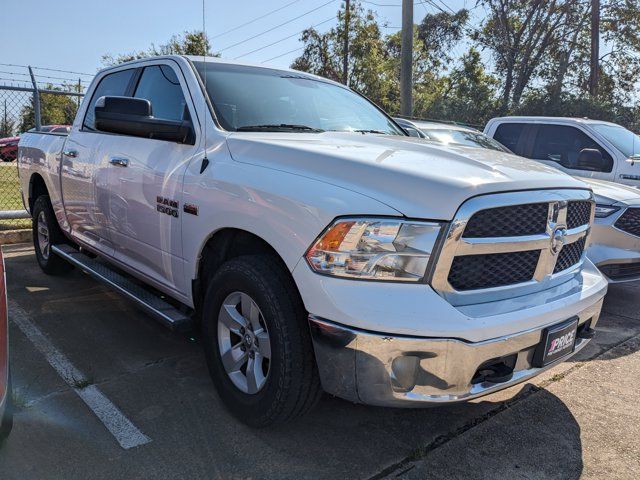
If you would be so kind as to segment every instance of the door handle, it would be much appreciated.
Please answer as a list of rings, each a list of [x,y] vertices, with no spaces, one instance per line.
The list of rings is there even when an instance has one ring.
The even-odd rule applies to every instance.
[[[64,156],[72,158],[76,158],[78,156],[78,152],[75,150],[64,150],[63,153]]]
[[[126,158],[122,157],[112,157],[110,160],[110,164],[121,167],[127,167],[129,162],[130,161]]]

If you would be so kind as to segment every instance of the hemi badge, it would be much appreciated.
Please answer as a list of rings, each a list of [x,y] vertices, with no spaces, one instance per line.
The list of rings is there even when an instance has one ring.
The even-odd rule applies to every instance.
[[[198,208],[196,205],[185,203],[183,207],[184,212],[190,214],[198,216]]]

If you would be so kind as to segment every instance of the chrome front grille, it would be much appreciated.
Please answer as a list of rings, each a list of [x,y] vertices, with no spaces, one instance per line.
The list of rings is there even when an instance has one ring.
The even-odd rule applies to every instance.
[[[587,242],[594,216],[594,201],[591,192],[584,190],[543,190],[530,192],[516,192],[475,197],[462,205],[450,226],[443,244],[432,278],[432,284],[437,291],[455,305],[464,305],[507,298],[549,288],[569,279],[578,272],[583,262]]]
[[[457,256],[453,262],[448,279],[452,287],[459,291],[464,291],[496,287],[524,282],[532,279],[535,272],[540,255],[539,249],[521,252]]]
[[[527,204],[493,208],[480,211],[472,216],[466,226],[463,235],[466,238],[486,238],[531,235],[544,233],[547,225],[548,211],[548,204],[544,203],[537,204]],[[513,221],[514,218],[521,219],[521,221]]]
[[[588,201],[574,201],[568,203],[567,218],[566,224],[568,229],[573,229],[590,222],[591,217],[592,203]]]

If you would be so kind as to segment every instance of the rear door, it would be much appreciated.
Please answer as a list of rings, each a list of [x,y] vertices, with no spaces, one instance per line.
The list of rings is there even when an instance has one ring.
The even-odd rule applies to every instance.
[[[62,196],[67,220],[72,235],[104,254],[111,255],[113,250],[107,229],[107,218],[105,214],[105,178],[98,160],[98,149],[102,140],[110,135],[95,131],[93,106],[99,97],[107,95],[124,95],[130,87],[136,70],[129,68],[108,73],[98,80],[89,100],[82,107],[67,139],[62,153],[60,179]]]
[[[198,152],[199,130],[196,125],[196,135],[193,145],[122,135],[107,135],[99,147],[99,167],[107,170],[108,220],[110,234],[115,250],[115,258],[128,267],[140,273],[159,286],[184,294],[189,287],[184,284],[181,234],[182,184],[184,172],[190,160]],[[195,119],[195,112],[185,79],[177,63],[170,60],[146,62],[139,70],[131,95],[151,101],[153,117],[172,120]]]

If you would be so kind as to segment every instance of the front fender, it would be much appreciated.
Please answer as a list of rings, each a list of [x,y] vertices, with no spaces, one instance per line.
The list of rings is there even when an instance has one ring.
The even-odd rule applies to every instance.
[[[347,215],[373,215],[400,216],[399,212],[374,199],[346,189],[309,178],[268,168],[230,161],[213,163],[202,176],[199,172],[199,162],[192,162],[185,176],[184,203],[197,206],[198,215],[183,213],[183,241],[184,257],[191,280],[196,279],[198,262],[201,253],[208,239],[219,230],[226,228],[240,229],[256,235],[268,243],[280,256],[287,266],[292,271],[309,246],[335,217]]]

